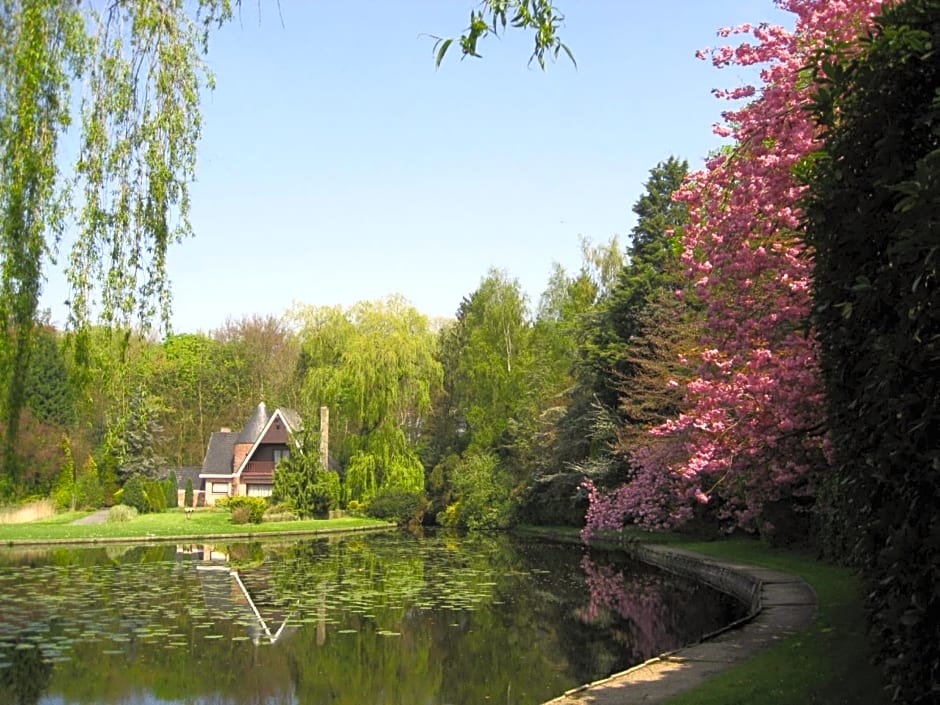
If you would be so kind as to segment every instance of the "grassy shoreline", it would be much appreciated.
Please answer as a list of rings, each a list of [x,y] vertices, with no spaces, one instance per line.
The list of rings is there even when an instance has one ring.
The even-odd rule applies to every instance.
[[[276,536],[295,536],[386,529],[394,525],[373,519],[356,517],[346,517],[334,519],[313,519],[253,524],[232,524],[229,511],[199,510],[189,516],[181,509],[158,514],[144,514],[127,522],[80,525],[73,522],[90,514],[89,512],[72,512],[28,523],[0,525],[0,544],[10,546],[71,544],[119,543],[145,541],[173,541],[188,542],[205,539],[255,539]]]

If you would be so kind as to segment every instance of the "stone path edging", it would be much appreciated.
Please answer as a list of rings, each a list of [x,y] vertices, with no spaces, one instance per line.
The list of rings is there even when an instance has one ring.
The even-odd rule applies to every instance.
[[[657,545],[632,544],[620,548],[638,559],[674,573],[700,580],[741,599],[751,607],[746,617],[695,644],[656,657],[625,671],[567,692],[543,705],[655,705],[700,685],[708,678],[725,670],[788,636],[809,626],[815,617],[817,598],[811,586],[800,578],[786,573],[707,557],[687,550]]]

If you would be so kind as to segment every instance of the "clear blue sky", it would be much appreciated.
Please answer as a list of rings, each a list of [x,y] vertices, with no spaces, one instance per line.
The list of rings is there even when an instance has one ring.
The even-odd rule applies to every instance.
[[[280,0],[280,20],[274,0],[257,3],[245,0],[241,18],[215,35],[208,58],[219,85],[204,99],[205,121],[192,214],[196,237],[175,247],[168,260],[174,289],[174,332],[207,331],[242,315],[283,313],[294,301],[315,305],[347,305],[399,292],[428,316],[453,316],[462,297],[474,291],[491,265],[508,271],[536,304],[556,260],[572,272],[580,265],[579,234],[600,243],[619,233],[624,241],[634,221],[631,209],[652,166],[671,155],[686,158],[695,169],[719,142],[710,129],[726,105],[711,96],[710,88],[741,84],[749,77],[736,69],[719,71],[693,57],[696,49],[719,43],[717,28],[742,22],[789,21],[769,0],[557,0],[567,17],[562,36],[576,55],[578,68],[561,59],[543,72],[527,65],[532,39],[518,32],[482,45],[484,60],[460,60],[456,51],[435,71],[430,34],[459,35],[476,0],[363,0],[356,2]],[[61,322],[61,292],[51,280],[44,302]]]

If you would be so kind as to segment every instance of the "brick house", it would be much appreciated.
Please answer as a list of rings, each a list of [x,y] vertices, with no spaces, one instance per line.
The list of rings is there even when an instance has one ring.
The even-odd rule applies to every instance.
[[[199,478],[205,504],[211,506],[221,497],[241,495],[267,497],[273,490],[275,468],[278,462],[289,455],[294,443],[294,435],[303,429],[300,417],[294,410],[278,407],[269,413],[261,401],[240,433],[224,428],[211,434]]]

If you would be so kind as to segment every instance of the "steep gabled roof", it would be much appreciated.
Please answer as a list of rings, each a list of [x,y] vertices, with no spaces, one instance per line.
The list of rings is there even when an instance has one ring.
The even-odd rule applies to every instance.
[[[234,447],[237,441],[239,434],[227,431],[212,432],[202,467],[202,474],[219,474],[228,475],[233,473],[233,466]]]
[[[252,441],[252,446],[238,467],[232,469],[235,474],[239,474],[247,464],[275,419],[280,418],[287,427],[288,433],[292,434],[300,430],[302,426],[299,415],[295,411],[278,407],[268,416],[265,424],[258,431]],[[258,409],[266,412],[262,401],[256,410],[255,414],[238,437],[238,443],[250,442],[243,439],[247,436],[246,431],[255,424],[258,416]]]
[[[249,420],[243,429],[238,435],[237,443],[254,443],[259,437],[271,418],[268,413],[264,402],[263,401],[258,404]]]
[[[295,410],[284,407],[279,407],[275,410],[280,412],[282,417],[287,425],[289,430],[294,434],[303,430],[303,423],[300,414]]]

